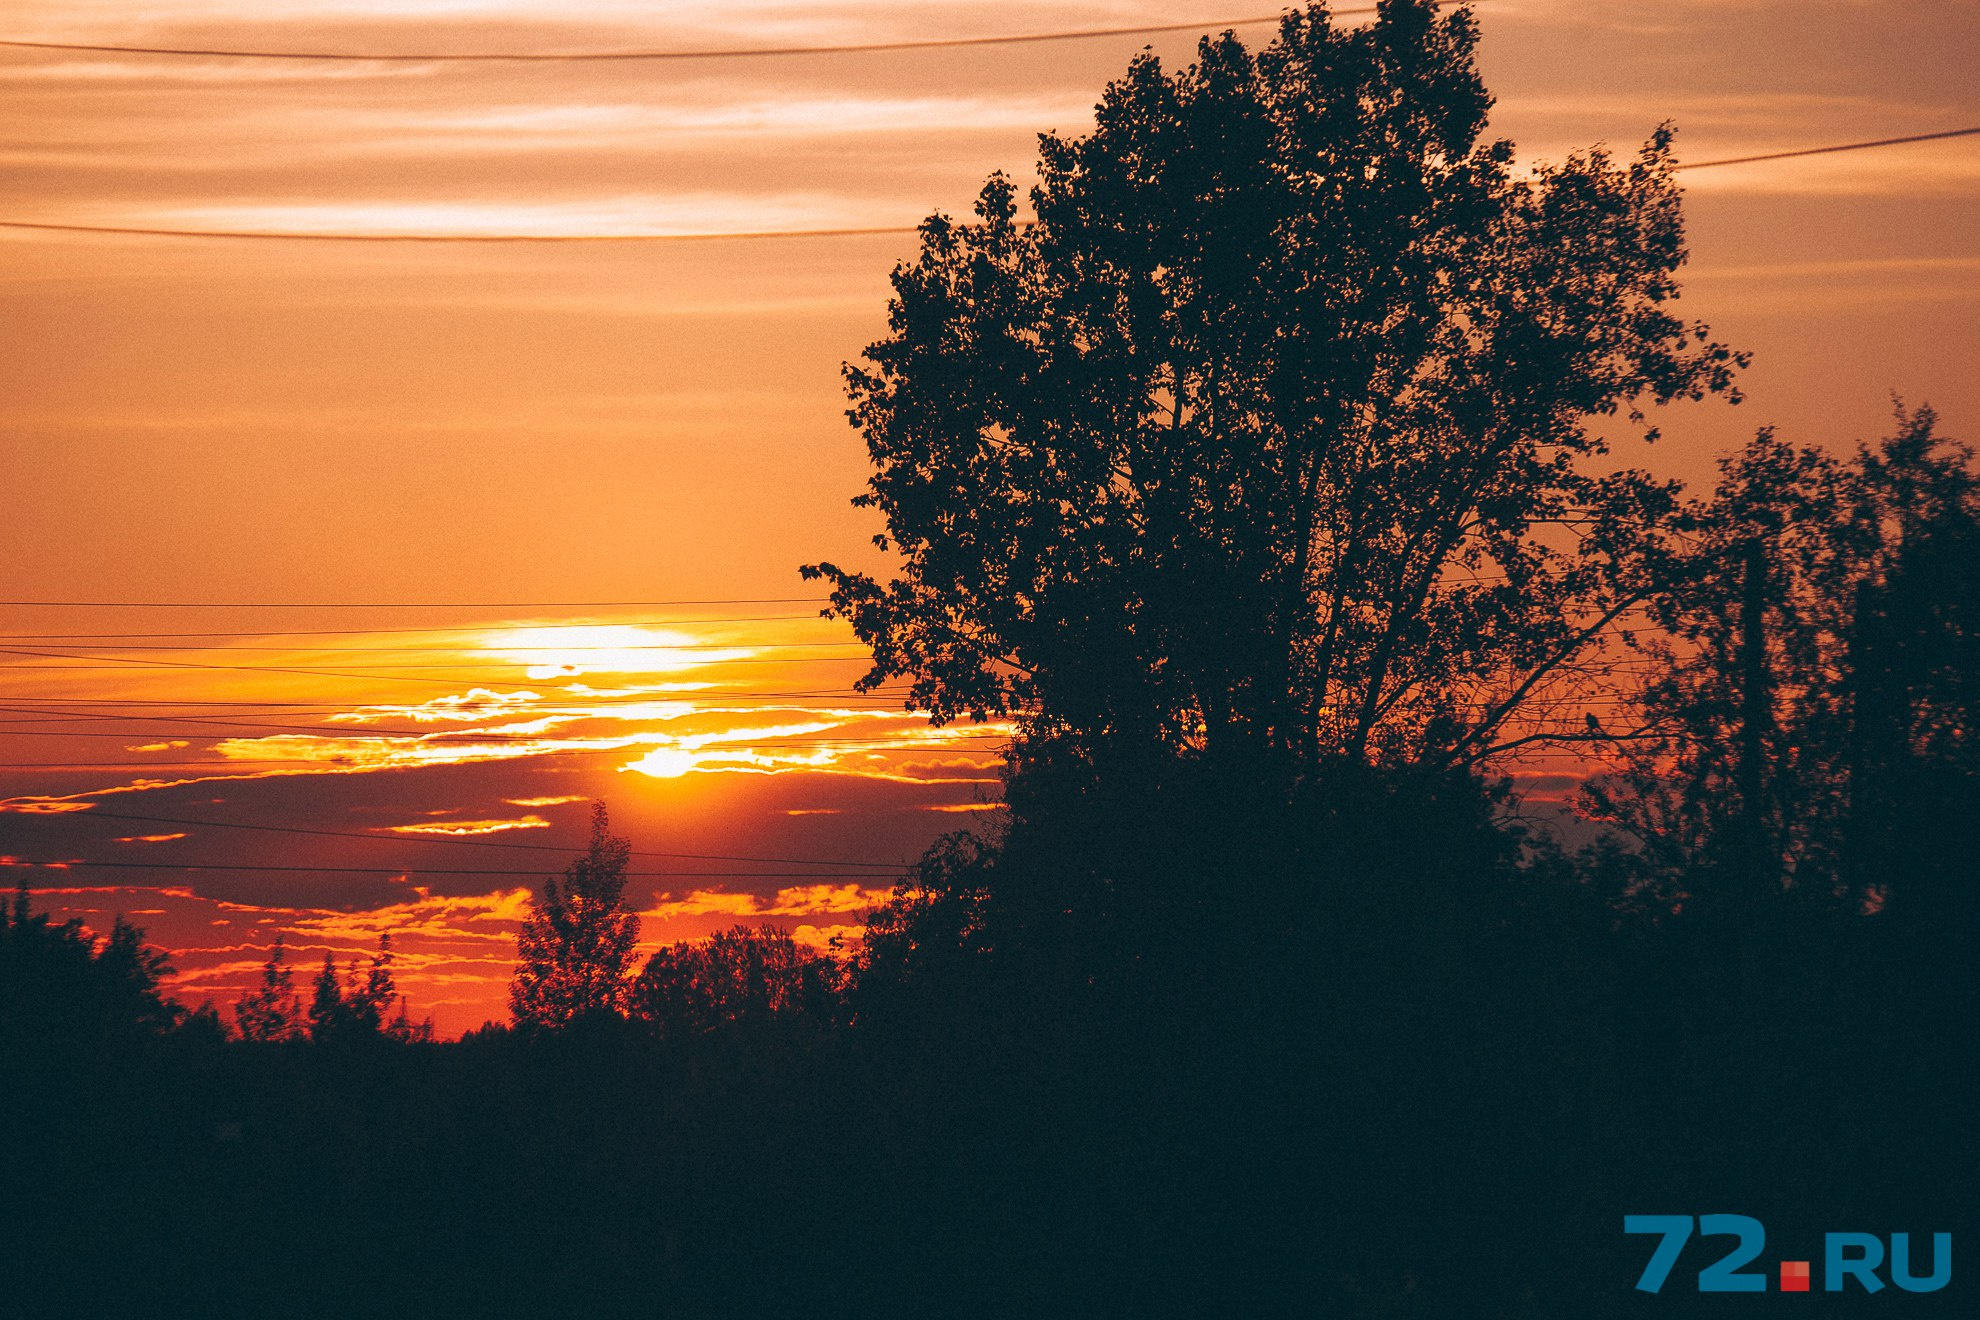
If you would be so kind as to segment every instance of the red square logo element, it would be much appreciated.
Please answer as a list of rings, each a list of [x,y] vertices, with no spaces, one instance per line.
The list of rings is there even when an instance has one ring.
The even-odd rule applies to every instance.
[[[1780,1269],[1780,1291],[1785,1292],[1810,1292],[1810,1264],[1806,1261],[1782,1261]]]

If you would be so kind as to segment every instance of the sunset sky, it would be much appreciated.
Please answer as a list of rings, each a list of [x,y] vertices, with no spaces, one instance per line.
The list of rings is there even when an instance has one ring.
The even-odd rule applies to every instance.
[[[882,330],[888,268],[913,250],[900,235],[565,245],[305,242],[115,236],[0,228],[2,599],[0,616],[0,855],[15,863],[116,863],[27,871],[45,906],[105,926],[121,910],[174,952],[182,998],[230,1001],[283,932],[304,980],[327,949],[344,959],[393,932],[413,1006],[449,1034],[500,1016],[526,886],[561,868],[596,796],[638,850],[631,887],[651,943],[762,917],[820,944],[843,935],[929,839],[975,821],[995,801],[998,729],[928,729],[887,694],[852,696],[862,654],[794,570],[820,557],[877,569],[870,517],[848,507],[868,468],[843,412],[838,367]],[[673,234],[911,225],[931,210],[964,210],[988,171],[1030,175],[1035,132],[1083,128],[1101,86],[1144,44],[1186,58],[1195,38],[1178,33],[938,50],[617,63],[307,62],[0,50],[0,221],[65,225],[369,234]],[[1759,425],[1839,447],[1883,432],[1895,394],[1940,408],[1950,434],[1979,440],[1980,137],[1687,172],[1692,248],[1685,309],[1755,356],[1743,403],[1671,411],[1659,446],[1624,457],[1691,478]],[[1980,125],[1980,7],[1963,0],[1488,0],[1478,6],[1496,132],[1532,161],[1602,142],[1627,151],[1669,118],[1684,160],[1700,161]],[[358,53],[676,50],[851,44],[1240,18],[1273,10],[1188,3],[611,3],[604,0],[4,0],[0,37],[17,41]],[[86,607],[138,600],[200,608]]]

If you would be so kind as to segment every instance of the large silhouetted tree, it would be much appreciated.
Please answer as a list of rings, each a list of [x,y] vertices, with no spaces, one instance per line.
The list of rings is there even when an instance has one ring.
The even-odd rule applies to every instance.
[[[1336,27],[1321,4],[1287,14],[1272,45],[1254,54],[1231,35],[1202,43],[1196,63],[1172,73],[1146,55],[1106,90],[1090,135],[1042,138],[1030,221],[1002,175],[985,185],[971,221],[929,218],[918,259],[895,269],[888,333],[846,372],[852,411],[877,470],[859,503],[884,516],[878,547],[900,558],[894,580],[812,564],[875,657],[866,686],[906,675],[914,702],[941,720],[1008,714],[1077,755],[1189,751],[1251,765],[1479,758],[1543,675],[1569,664],[1636,595],[1627,544],[1670,505],[1670,491],[1639,473],[1595,474],[1612,419],[1643,423],[1639,407],[1730,390],[1738,356],[1671,312],[1685,251],[1669,132],[1660,129],[1631,161],[1594,151],[1528,172],[1506,144],[1481,139],[1490,100],[1474,69],[1472,15],[1419,0],[1388,0],[1370,27]]]
[[[518,935],[518,962],[510,992],[511,1010],[518,1028],[556,1029],[620,1012],[639,931],[639,918],[625,906],[624,892],[629,843],[610,834],[606,807],[600,802],[593,809],[591,841],[587,853],[568,868],[561,880],[548,880]]]

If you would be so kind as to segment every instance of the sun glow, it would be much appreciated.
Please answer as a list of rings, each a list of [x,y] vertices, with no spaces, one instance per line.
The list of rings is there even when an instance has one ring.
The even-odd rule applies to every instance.
[[[694,753],[676,748],[664,747],[654,749],[641,759],[629,764],[624,768],[657,778],[678,778],[695,769],[699,761]]]
[[[743,647],[702,648],[693,637],[674,631],[622,625],[570,625],[521,628],[488,635],[482,647],[508,661],[525,666],[529,678],[539,680],[598,673],[613,674],[672,673],[752,656],[753,650]]]

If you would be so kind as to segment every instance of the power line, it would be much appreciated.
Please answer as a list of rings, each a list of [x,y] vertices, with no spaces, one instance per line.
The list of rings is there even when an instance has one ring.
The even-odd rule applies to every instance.
[[[357,646],[196,646],[147,643],[43,642],[44,647],[86,645],[93,651],[159,651],[177,653],[209,652],[223,654],[270,652],[294,655],[367,654],[456,654],[471,658],[478,655],[576,654],[660,651],[780,650],[862,647],[866,644],[854,641],[816,643],[736,640],[714,642],[636,643],[568,645],[553,641],[495,644],[485,639],[471,649],[458,644]],[[509,661],[503,667],[520,667],[538,662]],[[18,640],[2,636],[0,640]]]
[[[1872,149],[1905,144],[1980,135],[1980,126],[1928,133],[1809,148],[1786,150],[1746,156],[1711,160],[1678,165],[1676,169],[1696,169],[1779,160],[1807,156]]]
[[[70,868],[249,872],[501,876],[541,878],[542,871],[474,868],[446,868],[378,866],[367,867],[155,862],[156,863],[67,859],[56,862],[0,861],[3,866],[62,870]],[[626,878],[656,879],[679,878],[818,879],[872,880],[879,877],[869,872],[799,872],[694,870],[690,871],[625,871]],[[899,869],[904,872],[908,865],[903,863]]]
[[[631,61],[684,61],[904,52],[1031,44],[1277,24],[1283,15],[1277,15],[1107,28],[1064,30],[1036,33],[779,47],[710,48],[683,50],[627,50],[591,52],[381,53],[312,52],[132,46],[0,39],[0,47],[84,53],[323,62],[427,63],[561,63]],[[1334,16],[1361,16],[1378,12],[1373,6],[1333,10]]]
[[[112,669],[121,666],[192,669],[212,671],[287,674],[349,680],[410,683],[455,687],[464,683],[493,682],[521,683],[523,678],[492,679],[423,677],[401,674],[360,673],[347,670],[277,666],[230,665],[93,655],[71,655],[61,652],[0,648],[0,654],[40,659],[92,661],[97,663],[52,665],[0,663],[0,670],[74,671]],[[794,657],[764,660],[735,660],[719,662],[726,665],[757,664],[845,663],[861,661],[859,656],[836,657]],[[458,671],[478,668],[467,663],[429,666],[396,666],[400,668],[441,668]],[[485,672],[503,673],[523,665],[479,666]],[[395,668],[385,664],[368,668]]]
[[[717,734],[689,734],[682,737],[704,739],[698,744],[640,742],[642,737],[663,736],[650,733],[517,735],[468,731],[348,731],[332,727],[256,724],[228,721],[213,721],[224,728],[257,728],[317,736],[331,742],[417,742],[417,747],[377,748],[381,751],[405,750],[459,753],[511,745],[540,748],[540,754],[626,754],[652,750],[719,751],[784,746],[857,746],[897,749],[932,750],[969,743],[1005,741],[999,734],[972,734],[920,742],[902,741],[902,732],[889,737],[752,735],[753,730],[732,730]],[[203,730],[109,731],[0,729],[0,735],[37,739],[110,737],[126,739],[137,737],[183,741],[206,739],[238,743],[260,743],[276,739],[218,734]],[[609,746],[555,746],[560,742],[596,743],[616,738],[624,740]]]
[[[99,761],[77,762],[72,761],[44,762],[0,763],[0,770],[42,770],[64,772],[118,769],[172,770],[193,769],[245,769],[255,767],[300,765],[335,766],[320,759],[304,758],[256,758],[198,761],[175,761],[117,762]]]
[[[625,706],[714,697],[733,699],[837,698],[849,702],[905,695],[910,688],[894,683],[862,694],[842,688],[771,691],[724,688],[702,688],[610,698],[589,698],[579,695],[552,698],[555,709],[608,709]],[[357,709],[402,709],[368,706],[363,703],[267,700],[44,697],[8,696],[10,702],[43,706],[121,706],[138,707],[259,708],[261,713],[274,714],[303,709],[320,709],[347,712]],[[550,707],[517,707],[493,713],[511,715],[549,713]],[[455,715],[455,719],[473,719],[481,716]]]
[[[526,660],[484,663],[465,658],[458,661],[403,661],[351,662],[364,668],[400,672],[443,670],[461,675],[459,683],[546,683],[557,679],[617,675],[628,681],[637,678],[656,678],[676,671],[666,669],[642,669],[636,663],[616,664],[602,660],[577,660],[568,665],[540,663]],[[231,669],[253,672],[291,672],[280,666],[224,666],[110,655],[31,651],[0,648],[0,655],[24,655],[34,659],[98,662],[68,665],[0,662],[0,670],[31,670],[48,671],[104,669],[122,665]],[[715,653],[691,660],[697,671],[719,666],[836,663],[870,658],[859,654],[815,656],[747,656],[727,658]],[[330,661],[306,662],[322,668],[296,672],[320,672],[329,677],[365,677],[349,666]],[[209,648],[167,648],[172,651],[199,653]],[[530,676],[523,671],[545,669],[555,672]],[[473,678],[471,674],[512,676],[507,678]],[[225,648],[210,648],[225,655]],[[750,649],[740,644],[733,649]]]
[[[0,607],[35,608],[268,609],[516,609],[582,608],[586,609],[829,603],[830,597],[816,596],[797,598],[721,598],[605,601],[437,602],[184,601],[0,600]]]
[[[465,740],[466,745],[517,743],[534,744],[553,739],[551,735],[482,732],[471,729],[381,729],[374,727],[343,728],[338,726],[281,724],[232,719],[201,719],[184,716],[145,717],[132,715],[94,714],[71,716],[59,723],[85,719],[125,721],[142,724],[155,724],[170,719],[182,724],[203,725],[205,729],[131,730],[98,730],[0,729],[0,736],[43,738],[106,737],[128,739],[135,737],[158,739],[193,738],[227,738],[233,736],[206,731],[212,729],[252,729],[319,735],[341,741],[392,741],[413,738],[430,748],[450,749],[464,744],[443,740]],[[24,724],[25,720],[0,718],[0,725]]]
[[[45,643],[84,645],[96,639],[169,638],[257,638],[439,634],[473,631],[486,626],[471,623],[412,628],[317,629],[113,632],[0,633],[0,641],[33,641]],[[652,628],[697,625],[793,621],[838,622],[818,613],[759,616],[720,616],[699,618],[615,619],[606,624],[548,625],[543,626],[600,626]]]
[[[892,698],[874,699],[852,697],[829,702],[783,698],[772,700],[730,699],[700,707],[688,702],[689,711],[652,716],[640,711],[640,703],[572,704],[500,709],[452,716],[417,729],[385,730],[423,738],[471,736],[475,727],[557,719],[568,721],[618,719],[623,721],[666,720],[680,714],[771,714],[781,712],[846,712],[869,717],[910,714]],[[80,700],[67,706],[10,706],[1,708],[15,713],[0,719],[3,725],[63,725],[95,720],[115,720],[144,725],[165,723],[276,728],[343,734],[381,733],[376,725],[358,722],[325,723],[309,725],[255,725],[242,718],[199,718],[229,710],[223,702],[217,710],[208,710],[205,703],[188,703],[193,709],[171,709],[154,713],[113,712],[82,709]],[[349,707],[328,704],[256,710],[251,703],[243,703],[239,716],[325,719],[348,713]],[[117,735],[150,738],[188,736],[183,730],[161,731],[136,730]]]
[[[1009,741],[998,735],[971,735],[966,739],[903,742],[880,739],[772,739],[736,741],[690,749],[670,748],[663,744],[635,743],[611,747],[551,747],[485,756],[478,761],[510,761],[552,756],[627,756],[658,750],[687,750],[717,756],[759,747],[822,746],[862,748],[870,752],[958,753],[970,756],[998,756],[995,745]],[[269,766],[315,766],[326,772],[376,771],[438,768],[475,762],[442,760],[365,763],[316,757],[154,761],[61,761],[0,763],[0,770],[30,770],[65,772],[121,769],[226,771]],[[833,767],[798,765],[791,768],[799,771],[830,772]],[[475,746],[442,747],[437,750],[474,751]],[[937,783],[950,781],[932,779],[918,782]]]
[[[243,728],[326,735],[341,740],[385,740],[415,738],[432,747],[448,747],[441,739],[463,739],[484,742],[540,743],[550,735],[485,732],[469,729],[411,729],[362,726],[351,728],[325,724],[305,725],[267,723],[238,719],[205,719],[177,714],[154,716],[93,712],[71,714],[48,722],[67,723],[88,720],[152,725],[170,720],[180,724],[232,729]],[[0,730],[0,734],[35,737],[140,737],[157,738],[221,736],[196,730],[176,729],[158,731],[121,729],[106,731],[60,730]],[[519,720],[526,723],[566,713],[551,710],[538,712],[511,712],[490,717],[496,720]],[[0,714],[23,714],[40,716],[43,712],[0,705]],[[0,718],[0,724],[21,724],[41,721]],[[588,718],[581,713],[571,713],[569,719]],[[736,730],[736,736],[745,737],[751,730]],[[892,712],[874,712],[889,717]]]
[[[0,228],[8,229],[154,237],[254,240],[292,240],[356,242],[564,244],[635,243],[688,243],[782,239],[810,239],[910,235],[919,231],[915,226],[896,226],[651,234],[400,234],[353,232],[290,232],[242,230],[205,230],[14,221],[0,221]]]
[[[90,810],[86,818],[312,836],[360,839],[376,842],[413,842],[511,850],[570,852],[585,852],[582,846],[536,844],[418,835],[388,835],[235,822],[173,818]],[[643,850],[633,850],[629,856],[685,860],[856,867],[876,869],[899,868],[903,863],[895,862],[748,856]]]
[[[838,228],[657,234],[530,234],[526,235],[416,234],[234,230],[206,230],[15,221],[0,221],[0,229],[179,238],[351,242],[477,243],[664,243],[911,235],[920,232],[917,226]],[[1677,164],[1672,169],[1682,171],[1872,149],[1980,135],[1980,126],[1928,133]],[[25,605],[50,604],[54,602],[0,602]],[[509,608],[550,608],[545,605]],[[596,609],[613,603],[590,605]]]

